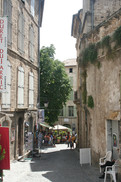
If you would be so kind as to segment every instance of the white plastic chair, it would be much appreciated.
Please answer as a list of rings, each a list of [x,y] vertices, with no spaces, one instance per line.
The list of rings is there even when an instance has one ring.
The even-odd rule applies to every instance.
[[[105,156],[99,159],[100,173],[103,172],[101,170],[101,166],[105,164],[107,161],[111,161],[112,156],[112,152],[110,151],[108,151]]]
[[[104,182],[106,182],[107,175],[110,175],[111,179],[111,182],[112,182],[112,180],[115,182],[116,182],[116,175],[118,172],[118,160],[116,160],[114,164],[115,165],[109,166],[107,166],[105,170],[105,173]]]

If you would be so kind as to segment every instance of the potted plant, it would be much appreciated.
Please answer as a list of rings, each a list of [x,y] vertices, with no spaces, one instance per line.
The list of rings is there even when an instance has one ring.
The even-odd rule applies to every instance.
[[[6,154],[5,149],[2,149],[2,145],[0,145],[0,161],[4,159],[5,157],[5,152]],[[4,170],[0,169],[0,181],[3,181],[3,171]]]

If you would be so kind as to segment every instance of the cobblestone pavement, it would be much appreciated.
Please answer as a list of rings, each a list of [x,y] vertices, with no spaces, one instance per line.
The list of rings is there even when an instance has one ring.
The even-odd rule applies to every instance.
[[[11,170],[4,170],[4,176],[3,181],[6,182],[103,182],[103,180],[99,178],[99,168],[95,168],[91,166],[86,164],[81,166],[79,163],[79,154],[77,150],[75,149],[70,150],[72,149],[67,148],[67,145],[63,144],[59,144],[55,146],[57,147],[47,147],[41,150],[41,157],[37,158],[33,158],[32,160],[15,161],[11,162]]]

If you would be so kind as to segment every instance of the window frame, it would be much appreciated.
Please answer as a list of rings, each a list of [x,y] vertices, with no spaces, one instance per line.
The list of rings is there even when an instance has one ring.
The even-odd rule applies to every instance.
[[[8,32],[7,43],[8,45],[12,45],[12,4],[11,0],[4,0],[3,3],[3,16],[7,16],[8,18],[8,23],[7,21],[8,26],[8,30],[7,28]]]
[[[24,48],[25,34],[25,20],[24,15],[21,11],[18,16],[18,48],[19,52],[23,54],[24,52]]]
[[[74,117],[74,106],[68,106],[68,116],[73,117]]]

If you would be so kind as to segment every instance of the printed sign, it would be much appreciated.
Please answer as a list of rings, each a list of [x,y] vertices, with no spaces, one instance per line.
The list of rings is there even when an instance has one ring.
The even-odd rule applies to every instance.
[[[7,69],[7,17],[0,17],[0,92],[2,92],[6,91],[6,85]]]
[[[43,122],[44,122],[44,109],[39,109],[38,112],[38,123]]]
[[[10,162],[9,147],[9,128],[5,127],[0,127],[0,168],[1,170],[6,169],[10,169]]]

